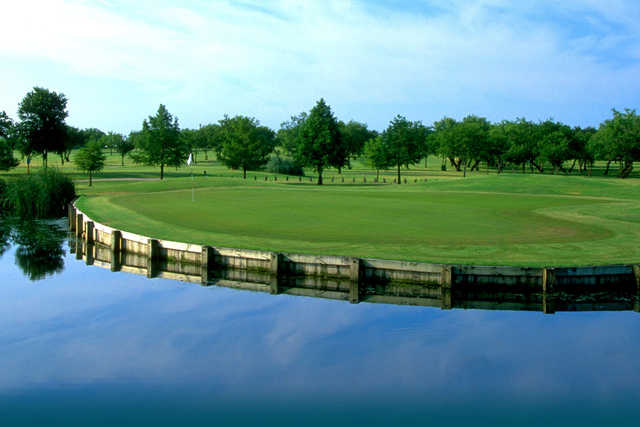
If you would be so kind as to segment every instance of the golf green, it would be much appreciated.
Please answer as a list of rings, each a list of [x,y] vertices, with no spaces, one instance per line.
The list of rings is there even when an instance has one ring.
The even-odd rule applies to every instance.
[[[627,262],[640,259],[635,243],[637,236],[637,202],[588,196],[500,192],[500,186],[492,185],[494,192],[486,191],[487,181],[478,180],[481,190],[470,187],[462,192],[454,183],[408,186],[325,186],[274,184],[227,185],[213,182],[211,186],[199,186],[193,192],[186,181],[160,191],[155,183],[137,183],[126,190],[81,198],[79,206],[95,220],[121,229],[162,239],[221,246],[303,253],[342,255],[448,263],[532,265],[576,265]],[[610,211],[609,205],[616,205],[617,218],[609,218],[601,213]],[[512,184],[507,177],[502,179],[505,190]],[[625,221],[619,218],[621,212],[629,212]]]

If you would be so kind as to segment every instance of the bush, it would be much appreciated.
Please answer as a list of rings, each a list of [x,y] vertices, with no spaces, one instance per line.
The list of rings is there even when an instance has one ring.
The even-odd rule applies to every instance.
[[[75,198],[75,187],[70,178],[54,169],[46,169],[34,174],[25,176],[11,182],[7,187],[4,205],[7,211],[23,219],[40,218],[57,218],[65,215],[67,204]]]
[[[7,186],[4,180],[0,179],[0,215],[4,214],[6,210],[5,205],[5,200],[7,188]]]
[[[266,168],[267,171],[273,173],[290,175],[299,176],[304,176],[304,171],[302,167],[291,160],[282,158],[277,156],[273,156],[268,162]]]

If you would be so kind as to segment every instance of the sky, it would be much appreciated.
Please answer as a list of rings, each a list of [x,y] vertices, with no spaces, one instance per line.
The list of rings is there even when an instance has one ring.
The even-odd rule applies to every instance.
[[[19,102],[35,85],[66,94],[68,100],[68,124],[82,128],[92,127],[124,133],[141,128],[142,121],[164,103],[185,129],[219,121],[224,115],[248,115],[275,129],[292,116],[311,109],[322,96],[339,119],[366,122],[372,129],[383,130],[397,113],[429,125],[445,116],[459,119],[471,113],[495,121],[524,117],[534,121],[552,118],[572,125],[595,126],[611,116],[611,109],[637,108],[640,101],[640,4],[637,0],[431,0],[323,0],[319,1],[273,0],[151,1],[3,0],[0,35],[0,108],[15,119]]]

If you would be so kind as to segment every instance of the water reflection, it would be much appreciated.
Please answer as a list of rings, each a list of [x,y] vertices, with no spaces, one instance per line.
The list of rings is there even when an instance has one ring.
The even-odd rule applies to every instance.
[[[567,286],[552,293],[525,291],[521,289],[511,290],[508,286],[491,284],[456,287],[453,291],[436,285],[398,283],[362,282],[355,286],[350,280],[312,276],[275,276],[267,272],[228,268],[209,269],[205,274],[199,265],[164,259],[151,260],[145,255],[116,251],[101,244],[87,244],[83,239],[76,239],[71,246],[76,255],[76,259],[83,259],[87,265],[95,265],[116,272],[120,272],[200,284],[204,286],[214,286],[260,292],[276,295],[280,294],[365,303],[434,307],[446,310],[453,309],[505,310],[516,311],[541,311],[545,313],[589,311],[640,311],[640,299],[635,284],[630,282],[615,285]]]
[[[14,219],[0,220],[0,257],[12,245],[16,245],[15,262],[30,281],[37,281],[64,270],[64,258],[65,252],[64,245],[68,235],[63,221],[22,221]]]
[[[232,270],[217,271],[204,285],[197,266],[175,263],[148,265],[146,258],[123,253],[114,254],[107,248],[69,240],[69,248],[76,256],[65,255],[65,272],[45,278],[47,286],[24,286],[29,282],[13,261],[17,246],[6,251],[0,265],[0,417],[4,425],[162,425],[466,425],[636,425],[640,378],[637,355],[640,351],[640,316],[629,312],[585,312],[547,316],[541,313],[545,296],[538,294],[499,293],[485,288],[451,295],[452,308],[484,308],[480,310],[440,310],[445,300],[437,288],[382,284],[364,286],[358,304],[347,304],[347,282],[299,278],[271,281],[270,275]],[[557,297],[567,301],[567,309],[629,309],[629,296],[594,292]],[[432,310],[414,305],[436,306]],[[147,280],[148,274],[162,279]]]

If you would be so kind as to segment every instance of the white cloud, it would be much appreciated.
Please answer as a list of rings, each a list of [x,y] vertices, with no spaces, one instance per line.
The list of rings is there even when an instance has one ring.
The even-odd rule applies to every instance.
[[[174,101],[187,126],[205,114],[218,118],[225,112],[255,115],[271,126],[308,107],[323,95],[340,114],[384,126],[385,122],[376,117],[358,117],[358,110],[378,110],[391,118],[391,111],[430,121],[446,114],[477,113],[487,115],[503,113],[513,103],[513,116],[536,112],[516,110],[529,103],[567,109],[571,104],[602,102],[605,96],[612,100],[606,106],[629,99],[629,92],[640,87],[632,76],[640,70],[635,60],[639,51],[634,19],[640,9],[631,2],[611,1],[604,8],[600,2],[509,2],[498,0],[430,2],[439,12],[430,14],[387,9],[356,1],[305,2],[290,0],[267,2],[218,2],[178,7],[159,3],[143,4],[136,9],[111,2],[95,3],[59,0],[40,2],[17,1],[4,9],[5,23],[0,30],[3,39],[13,41],[0,46],[0,56],[7,65],[34,58],[45,59],[66,68],[74,75],[131,83],[169,104]],[[540,19],[541,11],[557,18],[578,21],[587,34],[567,35],[561,23]],[[620,47],[630,53],[625,64],[608,62],[608,55]],[[0,97],[1,105],[16,105],[18,100]],[[616,33],[601,32],[615,24]],[[487,111],[468,111],[482,107]]]

